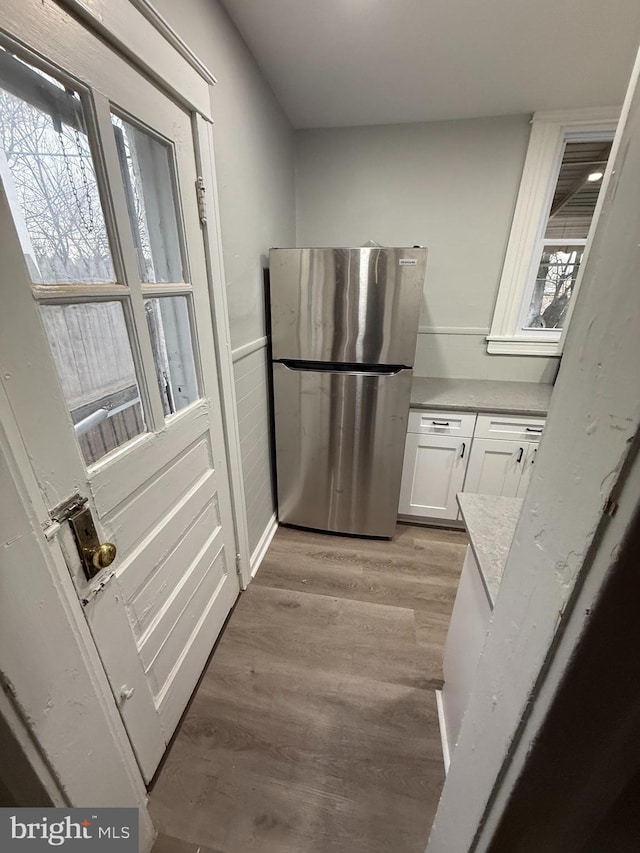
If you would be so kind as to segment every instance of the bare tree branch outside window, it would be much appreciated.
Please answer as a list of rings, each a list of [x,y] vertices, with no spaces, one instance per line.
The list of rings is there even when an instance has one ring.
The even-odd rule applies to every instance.
[[[109,245],[92,159],[86,134],[6,91],[0,89],[0,146],[4,153],[32,251],[28,262],[33,280],[42,283],[86,282],[97,283],[114,281],[114,274]],[[67,98],[78,98],[72,93],[66,93]]]

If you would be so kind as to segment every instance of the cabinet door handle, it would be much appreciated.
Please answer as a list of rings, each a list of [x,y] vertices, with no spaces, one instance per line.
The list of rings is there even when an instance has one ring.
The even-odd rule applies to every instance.
[[[460,458],[463,459],[464,457],[466,447],[466,443],[464,442],[463,441],[461,449]]]
[[[438,421],[432,420],[432,424],[436,426],[448,426],[451,424],[448,422]]]
[[[522,460],[524,453],[524,448],[522,447],[519,448],[519,453],[517,459],[517,463],[520,463]]]
[[[543,428],[538,428],[526,427],[525,430],[526,431],[530,433],[542,434],[543,430]]]

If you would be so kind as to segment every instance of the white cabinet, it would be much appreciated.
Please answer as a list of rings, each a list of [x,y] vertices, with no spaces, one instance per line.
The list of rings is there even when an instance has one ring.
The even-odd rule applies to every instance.
[[[467,473],[463,491],[510,497],[523,497],[528,487],[539,441],[546,421],[542,418],[497,415],[478,415]]]
[[[516,441],[538,441],[544,431],[545,419],[525,416],[490,415],[480,414],[477,418],[474,434],[476,438],[498,439],[504,439]]]
[[[408,433],[427,433],[441,435],[460,436],[469,437],[473,436],[476,420],[476,414],[471,412],[436,412],[412,410],[408,417]]]
[[[477,493],[510,497],[518,497],[523,495],[528,485],[533,461],[537,447],[537,443],[475,438],[473,442],[463,491]]]
[[[464,413],[411,412],[405,451],[399,507],[399,513],[405,515],[454,521],[458,516],[456,494],[463,488],[476,414]]]
[[[442,700],[445,736],[449,754],[453,753],[469,698],[491,618],[492,609],[481,578],[480,570],[472,551],[468,545],[446,639],[443,661],[444,685],[442,689]]]
[[[527,452],[518,489],[516,493],[516,497],[523,498],[527,491],[531,478],[534,464],[538,448],[538,442],[533,443],[529,443]]]
[[[544,428],[545,418],[466,412],[444,412],[412,410],[409,416],[399,507],[399,515],[428,519],[437,519],[454,522],[459,519],[456,496],[459,491],[517,497],[524,497],[529,483],[540,437]]]
[[[445,519],[456,519],[458,513],[456,494],[462,490],[467,465],[468,453],[471,440],[448,436],[428,435],[409,433],[406,442],[399,510],[403,514]]]

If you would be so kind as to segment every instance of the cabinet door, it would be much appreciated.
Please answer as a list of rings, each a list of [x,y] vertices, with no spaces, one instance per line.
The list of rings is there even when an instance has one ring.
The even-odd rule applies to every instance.
[[[408,433],[406,444],[399,510],[403,514],[452,520],[457,519],[456,493],[462,490],[467,463],[470,439],[463,439],[453,436],[425,435]]]
[[[528,445],[527,453],[523,462],[523,467],[522,474],[516,495],[519,498],[523,498],[527,492],[531,478],[538,448],[538,441],[534,442],[530,442]]]
[[[475,439],[472,445],[464,491],[476,493],[513,497],[517,495],[529,448],[529,442],[516,442],[507,440]]]

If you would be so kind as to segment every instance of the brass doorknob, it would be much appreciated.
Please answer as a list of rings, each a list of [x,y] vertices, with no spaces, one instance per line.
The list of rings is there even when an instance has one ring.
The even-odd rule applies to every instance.
[[[112,543],[106,542],[93,549],[90,556],[91,561],[95,569],[100,570],[107,567],[112,564],[115,559],[117,552],[116,546]]]

